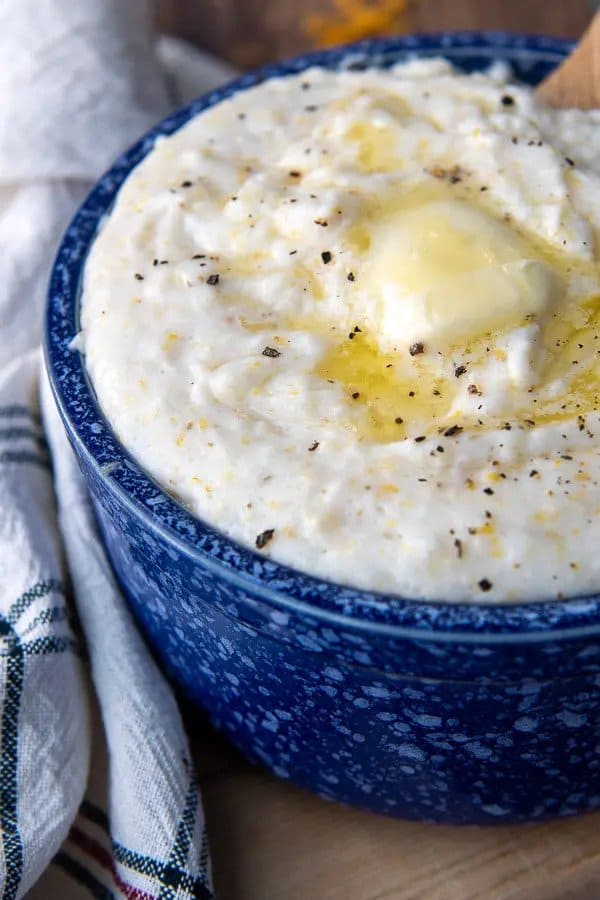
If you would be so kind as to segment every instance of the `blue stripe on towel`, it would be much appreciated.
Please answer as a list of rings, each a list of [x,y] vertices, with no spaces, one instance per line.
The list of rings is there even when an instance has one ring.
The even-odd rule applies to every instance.
[[[0,794],[0,814],[1,836],[6,873],[3,900],[14,900],[21,880],[23,869],[23,846],[17,819],[18,722],[24,676],[24,656],[20,641],[10,622],[4,616],[0,616],[0,636],[4,641],[7,649],[5,694],[1,717]]]

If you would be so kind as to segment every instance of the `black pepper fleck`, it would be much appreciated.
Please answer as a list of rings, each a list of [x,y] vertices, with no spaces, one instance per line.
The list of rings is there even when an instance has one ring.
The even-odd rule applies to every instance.
[[[328,264],[332,259],[332,253],[329,251],[324,251],[321,253],[321,257],[324,264]]]
[[[218,284],[220,278],[219,274],[211,274],[208,278],[206,283],[212,286],[213,286]]]
[[[267,529],[257,535],[255,542],[256,547],[259,549],[263,549],[272,539],[276,530],[272,528],[271,529]]]
[[[312,444],[308,449],[308,452],[314,452],[319,446],[319,442],[315,440]]]
[[[487,592],[491,589],[493,585],[492,584],[487,578],[482,578],[478,583],[479,588],[483,591]]]
[[[262,355],[266,357],[275,358],[281,356],[281,351],[273,347],[267,346],[262,350]]]
[[[423,342],[415,342],[409,346],[409,355],[414,356],[419,355],[424,353],[424,346]]]
[[[463,428],[457,425],[453,425],[447,429],[443,432],[444,436],[449,437],[455,436],[462,432]]]

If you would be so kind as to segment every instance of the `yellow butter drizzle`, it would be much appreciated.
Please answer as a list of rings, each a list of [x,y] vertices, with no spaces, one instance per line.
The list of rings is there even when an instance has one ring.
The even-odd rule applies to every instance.
[[[420,426],[424,429],[446,422],[451,400],[450,392],[444,389],[444,380],[428,371],[426,366],[414,362],[411,376],[400,370],[398,354],[382,352],[372,337],[361,332],[353,332],[355,337],[332,345],[320,361],[316,369],[316,374],[343,387],[349,404],[360,407],[363,413],[359,434],[362,438],[383,443],[403,439],[409,431],[413,434]]]

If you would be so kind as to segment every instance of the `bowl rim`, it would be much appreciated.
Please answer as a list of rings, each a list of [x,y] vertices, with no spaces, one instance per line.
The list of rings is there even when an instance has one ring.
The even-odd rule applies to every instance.
[[[520,603],[489,603],[419,600],[390,593],[363,590],[318,577],[265,557],[231,539],[186,510],[148,475],[119,441],[100,408],[86,370],[82,354],[69,347],[78,330],[82,274],[89,248],[123,181],[152,148],[157,138],[174,133],[200,112],[267,79],[299,73],[312,66],[359,68],[391,64],[400,57],[435,55],[464,58],[478,54],[491,59],[505,57],[560,61],[574,45],[572,41],[542,36],[471,31],[370,39],[301,55],[256,69],[194,100],[158,122],[116,160],[93,187],[74,216],[59,245],[49,282],[44,333],[44,355],[51,388],[66,431],[78,454],[132,516],[169,544],[173,544],[202,568],[211,570],[272,607],[363,630],[380,632],[393,637],[435,642],[498,643],[527,643],[568,638],[577,639],[600,633],[600,594]]]

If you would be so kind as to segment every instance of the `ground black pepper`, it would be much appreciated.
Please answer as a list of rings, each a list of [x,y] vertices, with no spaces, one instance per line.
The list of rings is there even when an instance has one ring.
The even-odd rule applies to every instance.
[[[272,539],[276,530],[272,528],[265,530],[256,536],[255,544],[258,549],[263,549]]]

